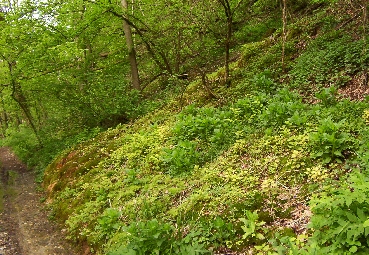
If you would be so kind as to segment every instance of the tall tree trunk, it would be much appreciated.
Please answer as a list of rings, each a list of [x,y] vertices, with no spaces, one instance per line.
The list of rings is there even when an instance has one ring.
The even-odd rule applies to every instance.
[[[11,79],[12,92],[11,96],[19,106],[21,109],[35,135],[38,142],[41,147],[43,146],[42,141],[39,135],[33,118],[26,98],[23,93],[22,89],[20,85],[14,78],[13,73],[13,69],[15,65],[15,63],[8,63],[9,71]]]
[[[231,6],[229,0],[218,0],[218,1],[223,7],[227,22],[227,29],[225,41],[225,83],[227,87],[229,87],[231,83],[229,66],[230,62],[230,47],[232,36],[232,30],[233,16],[234,12],[232,11]],[[237,9],[242,0],[240,0],[236,7],[234,11]]]
[[[42,147],[42,142],[40,137],[39,136],[38,132],[34,123],[34,119],[33,118],[26,99],[19,87],[20,86],[16,86],[19,88],[13,90],[12,97],[18,104],[20,107],[27,120],[27,121],[31,127],[35,135],[37,140]]]
[[[367,24],[367,9],[369,0],[362,0],[363,16],[363,42],[364,42],[362,54],[363,58],[364,59],[367,52],[366,28]],[[364,70],[364,78],[363,83],[366,87],[368,84],[369,77],[368,73],[368,70],[366,66],[363,66]]]
[[[5,137],[6,133],[7,128],[8,130],[9,125],[9,121],[8,114],[5,109],[5,105],[3,100],[1,100],[2,109],[1,120],[2,133],[2,137]]]
[[[231,82],[230,77],[230,71],[229,67],[230,61],[230,46],[232,35],[232,16],[228,16],[230,17],[227,17],[227,34],[225,44],[225,83],[227,87],[229,87]]]
[[[287,19],[287,7],[286,0],[282,0],[282,5],[283,3],[282,10],[282,19],[283,23],[282,40],[282,54],[281,58],[282,66],[282,72],[285,72],[285,49],[286,39]]]
[[[238,0],[238,2],[232,11],[232,9],[230,0],[217,0],[218,2],[219,3],[223,6],[227,21],[227,31],[225,43],[225,83],[228,88],[231,84],[230,69],[229,67],[230,63],[230,49],[233,32],[232,29],[233,20],[235,11],[239,8],[244,1],[245,0]]]
[[[130,61],[132,80],[133,88],[139,90],[140,90],[140,83],[138,70],[136,56],[136,52],[135,52],[133,40],[132,35],[131,28],[126,19],[123,19],[123,27],[126,39],[126,45],[127,43],[129,61]],[[127,0],[121,0],[121,3],[124,14],[122,15],[126,15],[128,8]]]
[[[9,122],[8,113],[6,112],[4,100],[2,98],[1,103],[3,111],[2,116],[3,114],[2,118],[3,122],[2,126],[4,130],[4,134],[5,134],[5,130],[8,129],[9,125]]]
[[[176,58],[175,69],[175,73],[177,73],[178,74],[180,69],[181,57],[181,41],[182,33],[181,28],[178,32],[177,36],[176,49]]]

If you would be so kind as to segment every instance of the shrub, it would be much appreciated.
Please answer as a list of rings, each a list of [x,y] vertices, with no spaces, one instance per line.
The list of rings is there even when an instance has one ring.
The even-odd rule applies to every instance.
[[[175,235],[175,227],[168,223],[160,223],[157,219],[153,219],[146,222],[132,222],[129,226],[124,228],[124,232],[126,232],[127,243],[122,245],[114,250],[108,252],[108,255],[119,255],[123,254],[132,255],[159,254],[178,254],[182,255],[191,254],[195,255],[204,254],[210,254],[210,251],[204,249],[203,245],[196,243],[186,243],[176,240]]]
[[[189,173],[193,169],[195,165],[200,163],[201,154],[196,148],[198,143],[185,140],[186,141],[180,141],[172,148],[164,148],[163,153],[162,159],[169,173],[177,175],[180,174]]]
[[[311,206],[313,214],[310,227],[314,230],[314,233],[311,242],[317,243],[320,249],[320,254],[369,254],[369,241],[368,237],[369,233],[369,187],[368,183],[369,179],[367,175],[362,173],[356,172],[349,177],[347,185],[344,181],[338,188],[314,197],[311,202]]]
[[[320,121],[320,125],[316,132],[311,133],[310,138],[310,143],[312,147],[312,151],[311,158],[321,158],[324,164],[329,163],[335,161],[341,163],[344,158],[343,152],[346,150],[350,150],[354,144],[354,140],[349,133],[343,132],[341,129],[346,121],[344,119],[337,123],[328,118],[328,119]]]

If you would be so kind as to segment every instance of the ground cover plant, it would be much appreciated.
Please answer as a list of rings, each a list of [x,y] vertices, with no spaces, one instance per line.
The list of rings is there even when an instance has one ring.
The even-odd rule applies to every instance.
[[[209,2],[206,11],[201,14],[184,9],[193,19],[194,25],[171,29],[178,34],[167,36],[177,43],[173,51],[161,52],[170,22],[164,22],[165,32],[153,26],[151,19],[142,31],[139,22],[135,28],[144,48],[149,48],[151,60],[141,52],[144,79],[151,80],[141,92],[134,90],[124,95],[117,110],[113,111],[116,93],[124,93],[126,87],[116,90],[109,86],[121,78],[102,67],[111,56],[102,55],[84,67],[100,71],[90,76],[73,77],[79,82],[80,93],[91,84],[97,83],[96,92],[91,86],[84,99],[92,105],[89,114],[81,116],[74,123],[75,130],[66,132],[63,126],[40,145],[37,136],[58,124],[49,124],[42,128],[40,115],[39,130],[35,132],[25,123],[15,128],[9,128],[7,138],[3,143],[11,146],[41,172],[40,181],[47,193],[45,203],[53,213],[49,216],[65,226],[69,239],[79,246],[88,246],[87,253],[115,255],[124,254],[367,254],[369,247],[368,171],[369,155],[369,102],[367,98],[368,62],[366,23],[360,19],[366,9],[350,1],[294,1],[288,5],[287,19],[281,19],[282,12],[277,1],[262,0],[251,3],[249,7],[234,5],[234,36],[225,40],[214,26],[223,13],[213,5],[222,1]],[[220,64],[221,50],[217,42],[231,45],[229,66]],[[92,93],[103,101],[105,87],[114,101],[94,106]],[[176,9],[180,4],[168,6],[167,18],[173,10],[179,19],[184,19]],[[210,28],[206,32],[196,30],[197,39],[189,29]],[[169,65],[184,58],[183,67]],[[112,6],[108,11],[115,17],[120,16]],[[62,90],[54,95],[64,98],[66,91]],[[185,75],[177,75],[174,71],[190,71]],[[200,17],[211,11],[215,17]],[[108,55],[121,45],[112,45]],[[150,74],[163,68],[154,78]],[[103,80],[105,72],[109,74],[105,84]],[[251,16],[246,22],[239,17]],[[73,108],[81,106],[73,100]],[[212,59],[214,63],[206,63],[205,59]],[[93,58],[94,50],[90,54],[86,59]],[[135,23],[142,16],[134,16]],[[88,49],[88,38],[84,38]],[[197,48],[203,45],[203,52]]]
[[[166,254],[184,254],[187,249],[193,249],[192,254],[200,254],[223,249],[243,250],[248,249],[271,251],[275,248],[267,241],[273,239],[276,233],[291,235],[295,229],[288,226],[278,226],[277,219],[291,219],[295,213],[291,202],[305,204],[311,198],[310,189],[325,191],[327,187],[339,185],[336,180],[344,176],[346,172],[343,162],[355,157],[355,152],[362,147],[359,143],[364,137],[359,131],[366,128],[365,118],[351,118],[347,108],[354,108],[361,116],[369,104],[346,101],[338,102],[328,106],[324,103],[313,105],[303,103],[299,95],[282,88],[273,96],[267,96],[262,92],[247,97],[222,108],[205,107],[200,109],[189,106],[176,116],[163,118],[163,114],[157,114],[160,121],[156,122],[154,118],[147,119],[156,124],[146,125],[141,122],[128,128],[124,127],[109,131],[104,136],[96,137],[92,147],[88,142],[79,146],[68,152],[47,169],[45,183],[51,192],[56,215],[64,215],[71,240],[89,242],[92,247],[107,254],[145,254],[155,251]],[[88,162],[74,162],[74,170],[62,164],[81,158],[80,154],[85,156],[84,161],[91,161],[90,152],[95,154],[98,150],[104,154],[97,165],[87,166]],[[324,198],[317,198],[310,203],[318,203],[311,208],[315,214],[312,223],[314,229],[319,227],[319,212]],[[366,219],[360,208],[360,218],[364,223]],[[312,237],[321,240],[316,231]],[[115,149],[109,142],[114,137]],[[64,183],[58,181],[61,173]],[[69,168],[69,174],[62,172]]]

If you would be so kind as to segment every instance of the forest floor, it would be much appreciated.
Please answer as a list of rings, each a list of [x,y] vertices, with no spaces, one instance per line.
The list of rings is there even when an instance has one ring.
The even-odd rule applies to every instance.
[[[9,148],[0,148],[0,162],[1,166],[0,181],[0,255],[72,255],[76,254],[71,245],[66,241],[62,231],[55,223],[50,221],[48,217],[48,213],[41,201],[42,193],[37,191],[37,185],[35,182],[35,174],[27,170],[26,166],[13,154]]]

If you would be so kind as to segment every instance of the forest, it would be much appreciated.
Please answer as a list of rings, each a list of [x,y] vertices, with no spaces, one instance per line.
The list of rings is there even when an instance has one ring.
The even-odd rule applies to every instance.
[[[64,227],[68,238],[83,254],[110,255],[180,254],[185,255],[212,254],[298,255],[323,254],[369,254],[369,97],[368,0],[68,0],[0,0],[0,145],[9,147],[38,175],[36,180],[45,193],[43,203],[50,212],[49,218]]]

